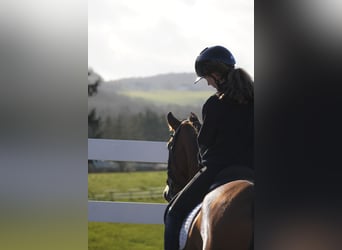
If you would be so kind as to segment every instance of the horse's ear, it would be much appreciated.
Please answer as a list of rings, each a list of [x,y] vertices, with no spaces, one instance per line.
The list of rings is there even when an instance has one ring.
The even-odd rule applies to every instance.
[[[191,121],[193,125],[196,129],[198,133],[199,132],[201,128],[202,125],[197,116],[195,113],[191,112],[189,117],[190,123]]]
[[[191,112],[189,118],[190,121],[194,123],[195,122],[199,122],[199,121],[198,117],[195,113]]]
[[[181,121],[178,120],[172,113],[173,112],[169,112],[167,115],[167,121],[170,127],[174,130],[175,130],[180,126],[181,122]]]

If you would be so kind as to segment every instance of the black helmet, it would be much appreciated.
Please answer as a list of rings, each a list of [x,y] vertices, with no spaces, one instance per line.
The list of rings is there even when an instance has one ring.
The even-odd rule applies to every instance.
[[[232,54],[229,50],[224,47],[220,46],[211,46],[213,47],[208,47],[201,51],[200,55],[196,58],[195,65],[195,67],[196,73],[198,77],[195,82],[196,83],[202,78],[209,73],[213,73],[212,72],[208,72],[207,65],[211,63],[222,63],[233,68],[236,62],[233,55]]]

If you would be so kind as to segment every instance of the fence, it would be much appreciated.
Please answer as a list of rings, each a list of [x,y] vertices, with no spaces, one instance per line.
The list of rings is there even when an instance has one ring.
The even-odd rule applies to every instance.
[[[140,190],[135,188],[129,189],[125,192],[122,192],[116,189],[110,189],[103,191],[106,193],[98,194],[93,195],[95,194],[88,193],[88,197],[91,199],[100,200],[102,199],[114,201],[119,200],[126,200],[124,201],[130,200],[149,199],[153,200],[154,199],[160,199],[162,196],[163,191],[165,187],[166,186],[162,186],[160,187],[148,187],[147,190],[143,191]]]
[[[88,139],[88,160],[103,160],[126,161],[138,162],[161,163],[167,162],[168,155],[165,142],[140,141],[124,140],[91,139],[90,139]],[[167,204],[149,203],[123,202],[88,201],[88,221],[105,222],[118,222],[127,223],[150,224],[163,224],[163,214]]]

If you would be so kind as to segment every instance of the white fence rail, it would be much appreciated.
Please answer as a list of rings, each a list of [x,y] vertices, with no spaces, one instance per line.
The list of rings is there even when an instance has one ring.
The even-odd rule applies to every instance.
[[[92,201],[88,201],[88,221],[105,222],[127,223],[146,224],[163,224],[163,215],[167,204],[138,203],[130,202],[110,202]]]
[[[165,142],[138,141],[126,140],[89,139],[88,140],[88,159],[93,160],[104,160],[125,161],[138,162],[165,163],[167,160],[168,154]],[[105,222],[113,222],[147,224],[163,224],[163,214],[167,204],[145,203],[120,202],[88,201],[88,221]]]
[[[88,159],[95,160],[108,160],[123,161],[140,162],[163,163],[167,162],[167,153],[166,142],[139,141],[129,140],[119,140],[97,139],[88,139]]]

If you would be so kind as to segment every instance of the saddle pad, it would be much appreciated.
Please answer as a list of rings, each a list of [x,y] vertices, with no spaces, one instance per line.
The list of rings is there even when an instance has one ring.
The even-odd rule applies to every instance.
[[[185,219],[180,230],[179,239],[179,249],[182,250],[185,248],[186,243],[189,231],[192,223],[195,217],[198,213],[201,207],[202,203],[201,203],[195,207],[189,214]]]

